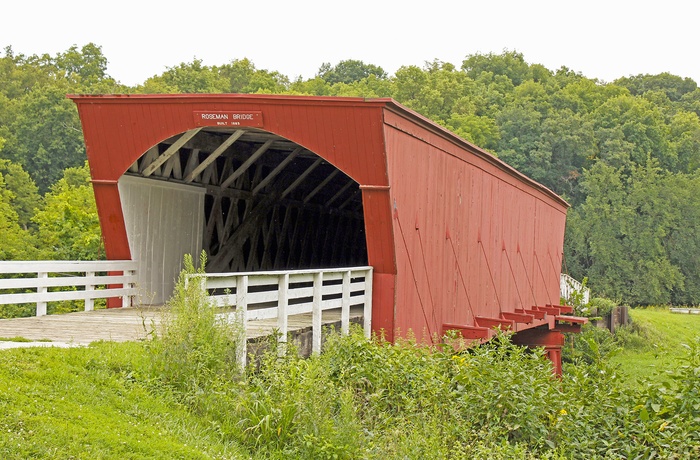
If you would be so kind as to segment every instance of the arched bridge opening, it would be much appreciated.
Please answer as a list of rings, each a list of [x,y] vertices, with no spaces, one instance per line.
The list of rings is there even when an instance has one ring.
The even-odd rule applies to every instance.
[[[283,137],[255,128],[238,129],[207,127],[194,129],[162,141],[151,148],[132,164],[120,181],[120,191],[132,256],[141,262],[142,273],[163,273],[163,279],[141,281],[154,291],[173,292],[167,277],[175,275],[164,266],[174,263],[173,257],[205,250],[208,257],[206,271],[210,273],[304,269],[368,265],[362,197],[358,183],[319,155]],[[155,248],[159,236],[172,242],[161,244],[162,257]]]

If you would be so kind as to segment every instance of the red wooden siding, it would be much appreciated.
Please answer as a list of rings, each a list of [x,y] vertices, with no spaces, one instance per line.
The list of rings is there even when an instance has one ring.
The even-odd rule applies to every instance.
[[[99,180],[117,180],[140,155],[157,143],[194,127],[193,111],[263,111],[263,129],[284,137],[318,154],[361,184],[376,185],[388,185],[383,150],[381,115],[381,103],[369,103],[353,98],[330,100],[320,105],[319,98],[306,98],[233,95],[179,95],[175,98],[167,96],[144,95],[138,96],[72,96],[78,105],[93,177]]]
[[[444,323],[474,325],[474,316],[499,317],[500,313],[556,302],[559,297],[559,275],[567,204],[544,188],[527,180],[495,160],[472,154],[455,141],[432,131],[434,126],[423,127],[392,111],[385,111],[385,133],[392,204],[394,208],[394,226],[397,272],[395,329],[403,334],[409,329],[425,339],[439,331]]]

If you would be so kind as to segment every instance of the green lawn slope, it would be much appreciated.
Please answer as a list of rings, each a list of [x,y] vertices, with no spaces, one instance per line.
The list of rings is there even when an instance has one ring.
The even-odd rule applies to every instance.
[[[619,365],[622,371],[628,378],[630,382],[639,382],[647,378],[664,378],[664,374],[680,365],[680,361],[687,353],[687,348],[700,338],[700,315],[675,313],[671,313],[668,308],[661,307],[653,308],[635,308],[630,310],[633,326],[617,331],[617,339],[624,345],[621,352],[611,357],[611,363]]]
[[[235,445],[225,445],[204,421],[186,410],[165,391],[157,391],[137,373],[145,356],[143,343],[98,343],[86,348],[22,348],[0,351],[0,459],[212,459],[246,458]]]

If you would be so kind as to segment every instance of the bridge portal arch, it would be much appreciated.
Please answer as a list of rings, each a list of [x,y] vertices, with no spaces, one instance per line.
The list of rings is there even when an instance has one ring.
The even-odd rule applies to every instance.
[[[139,261],[140,284],[151,302],[162,303],[172,291],[184,253],[197,254],[203,249],[208,255],[207,272],[263,271],[364,265],[368,264],[362,196],[358,183],[319,155],[281,136],[254,127],[197,127],[162,140],[143,153],[118,180],[119,192],[131,257]]]

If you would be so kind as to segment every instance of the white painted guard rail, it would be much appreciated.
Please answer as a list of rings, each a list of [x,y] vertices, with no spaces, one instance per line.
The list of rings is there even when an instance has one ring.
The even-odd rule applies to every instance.
[[[36,316],[47,315],[47,303],[55,301],[84,300],[86,312],[94,309],[94,300],[121,297],[123,306],[131,306],[137,290],[135,286],[136,278],[137,262],[128,260],[114,261],[0,261],[0,304],[36,303]],[[8,293],[9,290],[21,291],[34,290],[35,292]],[[115,272],[124,274],[118,275],[110,275]]]
[[[582,292],[583,297],[582,304],[588,304],[590,297],[590,289],[581,285],[583,284],[567,274],[561,273],[560,278],[560,296],[565,299],[569,299],[571,295],[574,291]]]
[[[191,275],[190,279],[200,277],[215,306],[224,307],[235,306],[243,323],[244,331],[248,321],[277,318],[277,325],[280,335],[279,342],[287,342],[288,316],[312,312],[312,352],[318,353],[321,349],[322,311],[333,309],[341,309],[341,333],[347,334],[349,329],[350,306],[363,305],[364,327],[365,336],[369,338],[371,333],[372,289],[372,267],[353,267],[351,268],[235,273],[215,273],[204,275]],[[243,347],[241,360],[245,363],[245,347]]]

